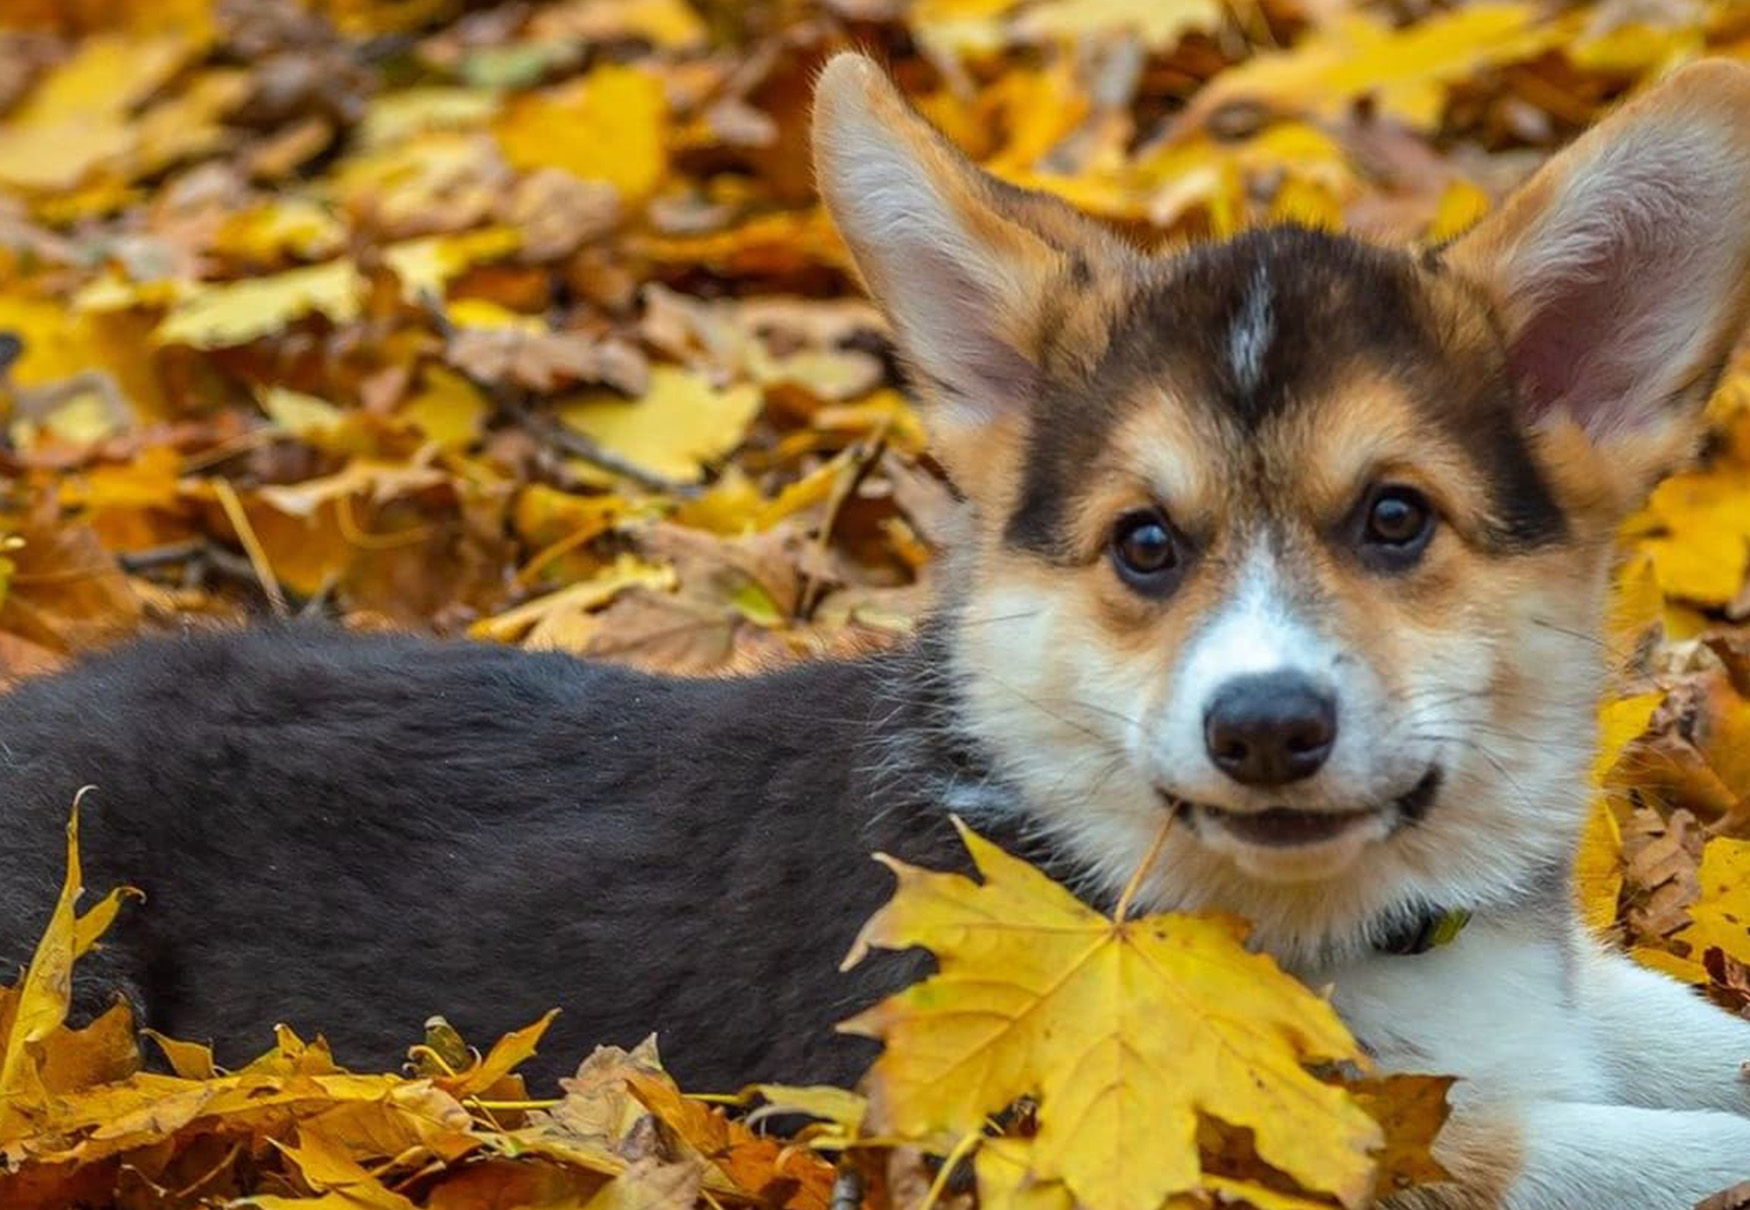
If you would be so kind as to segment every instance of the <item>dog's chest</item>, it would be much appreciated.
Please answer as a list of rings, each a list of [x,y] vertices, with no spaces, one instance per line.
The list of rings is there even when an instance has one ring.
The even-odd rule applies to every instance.
[[[1490,1097],[1522,1095],[1582,1101],[1606,1098],[1608,1081],[1597,1039],[1575,999],[1569,958],[1562,938],[1529,928],[1476,922],[1450,944],[1418,956],[1378,955],[1310,976],[1315,986],[1330,983],[1335,1006],[1353,1031],[1386,1071],[1457,1075],[1461,1079],[1452,1096],[1461,1100],[1486,1087]]]

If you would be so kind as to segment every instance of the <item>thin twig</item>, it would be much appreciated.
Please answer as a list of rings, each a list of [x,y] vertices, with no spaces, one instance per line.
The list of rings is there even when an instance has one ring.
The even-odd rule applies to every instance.
[[[845,504],[856,492],[877,463],[885,447],[891,418],[884,418],[872,433],[854,449],[851,474],[842,482],[835,485],[814,541],[818,565],[825,563],[834,528]],[[805,622],[811,621],[825,593],[825,583],[820,578],[805,572],[799,600],[798,619]]]
[[[217,478],[212,481],[216,495],[223,510],[235,530],[253,569],[257,580],[276,616],[283,619],[289,616],[288,605],[277,577],[233,485],[227,479]]]
[[[179,564],[206,555],[210,543],[204,538],[196,538],[118,555],[117,560],[122,569],[130,575]]]

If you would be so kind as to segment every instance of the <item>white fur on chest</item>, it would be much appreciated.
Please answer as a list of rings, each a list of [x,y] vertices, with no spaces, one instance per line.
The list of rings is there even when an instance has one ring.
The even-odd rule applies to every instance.
[[[1420,955],[1376,955],[1307,976],[1317,985],[1332,984],[1334,1003],[1350,1027],[1386,1071],[1440,1073],[1462,1077],[1453,1092],[1455,1101],[1474,1096],[1513,1100],[1547,1098],[1583,1101],[1611,1099],[1610,1076],[1596,1036],[1575,998],[1574,959],[1564,940],[1526,927],[1479,921],[1471,924],[1454,942]]]

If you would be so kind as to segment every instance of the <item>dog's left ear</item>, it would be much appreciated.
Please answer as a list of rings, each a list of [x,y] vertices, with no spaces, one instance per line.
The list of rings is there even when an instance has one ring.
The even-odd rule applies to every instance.
[[[1450,249],[1447,260],[1486,292],[1505,329],[1511,375],[1533,426],[1550,429],[1572,420],[1618,474],[1639,480],[1619,484],[1633,494],[1651,487],[1651,479],[1689,451],[1703,406],[1750,312],[1750,68],[1718,61],[1692,65],[1616,112],[1553,159],[1499,209]]]

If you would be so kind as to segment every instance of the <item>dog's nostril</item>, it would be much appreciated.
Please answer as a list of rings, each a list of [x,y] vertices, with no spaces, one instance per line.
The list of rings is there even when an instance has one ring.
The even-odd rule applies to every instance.
[[[1280,785],[1312,776],[1327,761],[1337,736],[1337,709],[1333,698],[1303,674],[1282,672],[1235,677],[1216,692],[1205,719],[1206,748],[1215,765],[1235,781],[1254,786]]]

